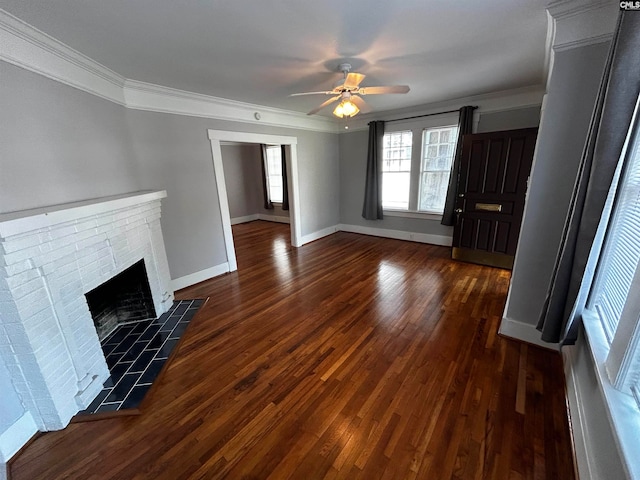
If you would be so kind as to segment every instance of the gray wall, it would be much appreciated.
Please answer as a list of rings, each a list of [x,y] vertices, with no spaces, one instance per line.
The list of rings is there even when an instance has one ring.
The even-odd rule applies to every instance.
[[[340,210],[340,221],[344,224],[429,234],[447,236],[452,236],[452,228],[441,225],[439,220],[428,220],[387,216],[382,220],[375,221],[362,218],[362,209],[364,196],[367,153],[368,131],[355,131],[340,135],[340,193],[341,197]]]
[[[235,145],[221,145],[226,187],[230,213],[232,219],[247,216],[259,214],[280,217],[289,217],[290,211],[282,209],[281,204],[275,204],[273,209],[264,209],[264,199],[262,177],[262,160],[259,144],[237,144]]]
[[[340,211],[341,223],[345,224],[428,234],[451,237],[453,233],[453,228],[441,225],[439,220],[433,220],[397,217],[388,215],[382,220],[375,221],[363,219],[361,215],[364,195],[367,150],[368,146],[368,132],[361,130],[340,134],[340,192],[341,196]],[[540,107],[529,107],[527,108],[481,114],[478,124],[478,131],[483,132],[531,127],[538,127],[540,115]]]
[[[141,185],[143,189],[167,189],[168,196],[163,202],[162,224],[171,275],[174,279],[227,262],[226,257],[210,142],[207,135],[207,129],[295,136],[298,141],[298,153],[301,229],[303,236],[337,224],[339,220],[338,135],[176,115],[132,110],[127,115],[136,160],[141,173]]]
[[[243,144],[241,145],[223,145],[221,149],[230,214],[232,219],[261,213],[264,209],[260,145]]]
[[[293,136],[297,137],[300,194],[301,232],[306,235],[339,223],[338,135],[160,113],[131,110],[20,68],[0,62],[0,74],[2,78],[0,127],[3,137],[0,143],[0,213],[123,193],[144,189],[166,189],[169,195],[163,202],[162,223],[171,275],[174,279],[224,263],[226,259],[210,144],[206,129],[213,129]]]
[[[139,175],[134,161],[125,118],[127,112],[125,108],[12,65],[0,61],[0,75],[2,86],[0,90],[0,130],[2,137],[0,144],[0,213],[26,209],[130,192],[140,189]]]
[[[531,176],[529,191],[513,274],[505,317],[526,324],[535,325],[539,319],[559,247],[561,235],[568,211],[570,199],[587,133],[592,112],[609,45],[608,42],[556,53],[553,74],[548,86],[546,105],[539,133],[536,157]]]
[[[481,113],[476,132],[481,133],[526,128],[538,127],[540,120],[540,106],[514,109],[504,111]]]
[[[17,393],[14,388],[5,365],[1,357],[0,358],[0,390],[1,394],[0,415],[0,433],[4,432],[20,418],[24,414],[25,410]]]

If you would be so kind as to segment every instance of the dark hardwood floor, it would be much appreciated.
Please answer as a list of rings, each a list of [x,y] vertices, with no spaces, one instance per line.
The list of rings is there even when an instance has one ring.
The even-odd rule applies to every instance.
[[[211,297],[189,327],[172,363],[146,402],[141,415],[72,424],[64,430],[41,435],[11,462],[11,480],[58,479],[334,479],[574,479],[561,359],[558,354],[496,336],[509,282],[509,271],[450,261],[447,248],[339,232],[295,250],[290,246],[288,225],[255,222],[234,227],[239,270],[179,292],[179,298]]]

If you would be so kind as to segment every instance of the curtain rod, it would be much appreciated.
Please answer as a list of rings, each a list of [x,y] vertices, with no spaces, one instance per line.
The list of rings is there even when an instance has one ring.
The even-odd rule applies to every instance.
[[[385,123],[389,123],[391,122],[407,120],[419,118],[432,116],[445,114],[450,113],[455,113],[461,111],[458,109],[454,110],[452,110],[434,113],[419,115],[415,116],[396,119],[390,120],[385,121]],[[473,106],[474,110],[478,108],[478,106]]]

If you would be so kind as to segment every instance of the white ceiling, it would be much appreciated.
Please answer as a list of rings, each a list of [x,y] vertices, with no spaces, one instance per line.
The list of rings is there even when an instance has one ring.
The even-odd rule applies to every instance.
[[[229,0],[0,0],[1,8],[113,70],[126,78],[234,100],[304,112],[325,100],[324,96],[288,97],[291,93],[330,89],[342,76],[336,70],[338,64],[348,60],[358,72],[368,75],[361,86],[408,84],[412,90],[406,95],[369,96],[365,99],[377,111],[413,106],[492,92],[542,84],[547,23],[545,10],[546,0]],[[331,109],[327,108],[320,113],[330,115]]]

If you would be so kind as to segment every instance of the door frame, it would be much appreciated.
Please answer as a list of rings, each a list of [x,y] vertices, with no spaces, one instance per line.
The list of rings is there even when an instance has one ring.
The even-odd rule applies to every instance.
[[[284,145],[289,147],[286,162],[289,183],[290,203],[290,214],[291,244],[295,247],[301,247],[301,221],[299,203],[299,183],[297,149],[297,137],[217,130],[208,129],[208,137],[211,143],[214,171],[223,229],[223,233],[229,271],[237,271],[237,263],[231,225],[231,221],[222,159],[221,142],[236,142],[258,144],[267,144]]]

